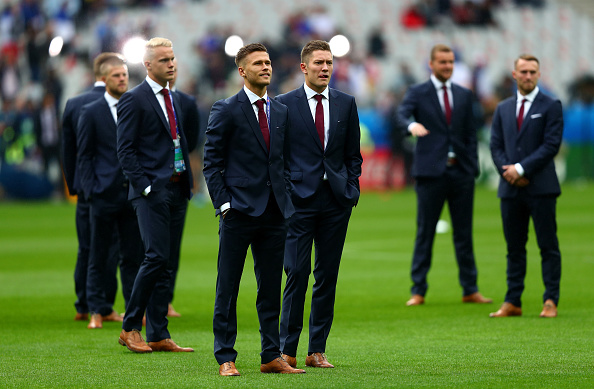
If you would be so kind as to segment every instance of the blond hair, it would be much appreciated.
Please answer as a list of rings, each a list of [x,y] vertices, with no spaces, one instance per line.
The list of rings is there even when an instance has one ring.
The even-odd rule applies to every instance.
[[[145,52],[143,57],[143,61],[149,61],[153,59],[154,53],[154,49],[158,47],[173,47],[172,42],[168,39],[159,37],[155,37],[148,40],[145,44]]]

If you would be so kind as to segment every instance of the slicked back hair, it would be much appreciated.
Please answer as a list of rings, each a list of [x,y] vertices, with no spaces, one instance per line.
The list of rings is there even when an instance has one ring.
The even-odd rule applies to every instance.
[[[330,46],[328,42],[321,40],[312,40],[306,44],[303,48],[301,52],[301,62],[307,64],[308,61],[313,52],[318,50],[331,52]]]
[[[250,43],[240,48],[235,57],[235,62],[237,67],[241,67],[244,60],[248,55],[254,52],[268,52],[266,47],[260,43]]]

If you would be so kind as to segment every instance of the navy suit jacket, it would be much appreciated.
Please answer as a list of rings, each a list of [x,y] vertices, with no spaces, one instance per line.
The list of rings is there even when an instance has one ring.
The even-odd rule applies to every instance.
[[[81,110],[83,106],[102,97],[105,92],[105,86],[96,86],[89,91],[78,96],[72,98],[67,101],[64,111],[62,121],[62,157],[63,169],[66,182],[70,195],[76,195],[80,187],[80,180],[77,174],[77,157],[78,153],[77,144],[77,126]]]
[[[358,113],[354,97],[334,89],[329,89],[329,127],[327,145],[325,150],[321,144],[307,99],[304,87],[303,86],[288,93],[279,96],[275,99],[289,107],[289,117],[291,124],[289,139],[290,150],[289,157],[292,187],[292,198],[295,205],[305,204],[312,199],[321,183],[325,171],[334,195],[339,203],[347,208],[356,205],[360,195],[359,178],[361,174],[362,157],[360,151],[360,131]]]
[[[529,185],[524,188],[531,195],[559,195],[561,191],[554,164],[554,158],[561,145],[563,133],[563,119],[561,102],[540,92],[536,96],[522,124],[520,131],[517,130],[516,111],[517,96],[506,99],[497,106],[492,122],[491,139],[490,147],[494,163],[499,173],[503,173],[502,165],[520,163],[524,170],[524,175],[529,181]],[[498,198],[511,198],[517,195],[519,188],[510,184],[502,176],[498,190]]]
[[[177,90],[172,93],[178,96],[178,100],[180,103],[180,108],[183,113],[183,127],[190,153],[195,149],[199,142],[198,142],[201,137],[200,125],[200,118],[196,100],[194,97],[183,92]]]
[[[473,176],[478,176],[477,138],[473,110],[473,97],[471,91],[456,84],[452,84],[453,106],[451,121],[451,126],[447,125],[445,115],[439,103],[439,99],[434,84],[430,81],[419,84],[410,87],[397,111],[397,122],[400,128],[408,134],[407,128],[409,124],[413,122],[410,118],[424,126],[430,133],[423,137],[418,137],[414,155],[414,159],[411,174],[415,177],[439,177],[445,172],[448,155],[449,146],[452,146],[460,166],[464,171]]]
[[[145,80],[139,85],[123,94],[118,103],[117,146],[118,158],[124,172],[130,181],[129,199],[140,197],[143,191],[150,185],[152,190],[156,191],[165,187],[174,173],[174,146],[168,123],[164,113],[151,87]],[[182,174],[181,184],[185,195],[188,199],[191,197],[192,177],[188,155],[188,147],[183,130],[184,117],[176,94],[172,94],[173,98],[173,105],[177,116],[180,141],[187,171]]]
[[[262,215],[268,204],[271,188],[281,212],[286,219],[295,212],[290,197],[290,177],[288,161],[285,157],[287,150],[286,134],[289,130],[289,119],[287,107],[270,98],[270,152],[268,152],[258,121],[248,97],[242,88],[237,94],[224,100],[217,101],[211,108],[206,133],[206,142],[204,152],[204,175],[213,204],[218,213],[221,205],[230,202],[232,208],[250,216],[256,217]]]
[[[117,157],[117,127],[105,98],[101,98],[84,106],[81,111],[78,128],[77,144],[79,152],[78,169],[82,192],[87,199],[96,194],[107,194],[121,192],[127,180],[123,173]]]

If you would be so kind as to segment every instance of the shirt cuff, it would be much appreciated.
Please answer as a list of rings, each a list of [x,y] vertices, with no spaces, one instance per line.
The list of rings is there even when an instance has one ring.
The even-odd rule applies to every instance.
[[[409,133],[412,133],[411,129],[413,125],[417,124],[417,122],[413,122],[409,124],[407,128]]]
[[[142,195],[147,196],[151,191],[151,185],[149,185],[142,193]]]
[[[221,212],[223,212],[230,208],[231,208],[230,203],[231,202],[227,202],[225,203],[219,208]]]
[[[517,163],[513,166],[515,166],[516,170],[521,177],[524,176],[525,171],[524,170],[520,163]]]

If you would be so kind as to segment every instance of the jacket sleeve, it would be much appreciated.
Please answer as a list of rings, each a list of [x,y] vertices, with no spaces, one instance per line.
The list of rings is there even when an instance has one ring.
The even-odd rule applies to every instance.
[[[224,181],[224,172],[228,149],[228,145],[227,141],[230,137],[230,133],[232,126],[231,114],[226,103],[222,100],[216,102],[212,107],[210,113],[206,133],[206,142],[204,148],[204,167],[203,172],[212,201],[215,209],[219,209],[221,205],[231,201],[231,197]]]
[[[95,124],[91,116],[91,112],[85,105],[81,110],[76,131],[77,135],[78,163],[78,172],[80,179],[81,190],[84,196],[87,200],[91,197],[95,181],[94,165],[93,165],[96,152],[96,133]]]

